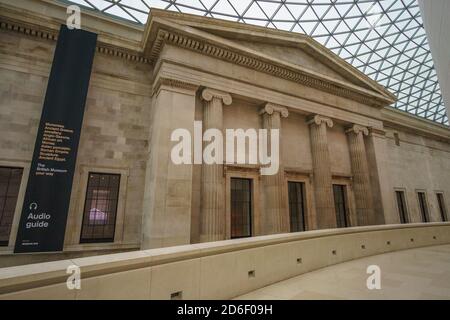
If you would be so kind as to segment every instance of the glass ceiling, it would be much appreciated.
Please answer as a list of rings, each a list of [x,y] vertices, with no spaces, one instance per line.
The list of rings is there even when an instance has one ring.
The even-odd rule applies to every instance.
[[[449,124],[430,50],[421,17],[417,0],[240,0],[73,0],[68,2],[73,2],[97,11],[144,25],[148,14],[152,7],[212,17],[301,33],[309,35],[370,77],[386,87],[397,96],[398,100],[393,107],[442,124]]]

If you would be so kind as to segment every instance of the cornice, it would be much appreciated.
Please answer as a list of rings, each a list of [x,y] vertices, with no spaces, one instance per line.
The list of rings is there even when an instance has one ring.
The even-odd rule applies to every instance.
[[[97,45],[97,52],[104,54],[119,57],[123,59],[131,61],[146,64],[150,63],[149,62],[149,60],[143,56],[138,53],[124,50],[123,49],[111,46],[103,45],[101,43]]]
[[[298,69],[291,68],[276,62],[264,59],[247,54],[228,46],[221,45],[220,43],[213,43],[199,37],[178,31],[160,28],[157,33],[152,45],[149,51],[148,56],[151,63],[156,63],[164,44],[170,44],[216,58],[278,77],[339,96],[360,102],[364,104],[378,107],[382,107],[391,102],[380,97],[355,91],[349,88],[345,85],[331,80],[308,74]]]
[[[59,33],[59,30],[56,25],[51,27],[38,25],[16,20],[3,15],[0,12],[0,30],[5,30],[20,33],[29,36],[44,39],[44,40],[57,41]],[[136,62],[148,64],[149,60],[142,53],[100,41],[97,42],[96,51],[99,53],[109,55]]]
[[[440,124],[434,122],[430,120],[424,119],[402,111],[392,108],[383,108],[382,111],[382,116],[384,127],[390,127],[394,129],[405,130],[414,134],[430,137],[450,144],[450,127]]]
[[[142,39],[140,43],[134,38],[139,31],[135,27],[127,26],[122,23],[98,17],[104,29],[97,30],[92,21],[95,17],[90,13],[83,11],[88,22],[88,30],[99,33],[97,52],[122,58],[128,60],[143,63],[154,63],[159,56],[164,43],[175,45],[213,57],[275,76],[342,97],[354,100],[369,105],[380,107],[390,103],[390,99],[376,92],[369,92],[352,85],[344,83],[316,74],[312,74],[306,70],[281,62],[274,61],[267,57],[249,52],[242,48],[235,47],[231,44],[223,43],[213,37],[205,37],[205,33],[190,27],[183,27],[168,20],[154,24],[150,21],[147,29],[142,31]],[[22,33],[28,35],[56,41],[60,25],[63,8],[61,4],[57,5],[48,1],[34,1],[28,0],[24,2],[37,7],[48,6],[52,9],[52,16],[45,17],[39,10],[35,11],[20,8],[25,4],[17,5],[10,5],[0,2],[1,9],[0,20],[4,29]],[[146,47],[147,36],[150,29],[156,33],[156,39],[150,42],[151,48]],[[150,15],[160,15],[165,13],[156,10]],[[114,31],[106,32],[104,25],[111,27]],[[131,38],[127,38],[131,29],[135,32]],[[219,20],[212,24],[220,24]],[[116,35],[116,31],[120,33],[120,36]]]
[[[83,10],[84,18],[87,29],[99,34],[97,49],[99,53],[106,54],[141,63],[154,63],[159,56],[164,43],[169,43],[195,51],[262,72],[342,97],[354,100],[369,105],[380,107],[391,103],[393,98],[386,94],[381,94],[377,91],[370,91],[347,83],[343,83],[319,74],[314,74],[288,63],[275,61],[268,56],[250,52],[244,48],[219,40],[200,30],[171,21],[169,17],[175,18],[179,16],[156,9],[151,12],[149,22],[145,30],[111,19]],[[60,3],[47,0],[24,0],[10,5],[4,0],[0,0],[0,19],[3,29],[19,32],[24,34],[54,41],[57,40],[59,26],[63,21],[65,6]],[[326,56],[345,69],[342,62],[322,48],[308,37],[295,36],[295,38],[300,38],[312,48]],[[148,42],[151,48],[146,48],[150,28],[152,33],[156,33],[156,39]],[[224,22],[209,19],[207,23],[211,25],[220,25]],[[197,19],[193,16],[183,14],[183,19]],[[294,36],[286,33],[285,37],[281,37],[283,41]],[[152,20],[153,15],[160,22],[154,24]],[[244,28],[240,24],[235,24],[233,28]],[[166,18],[165,22],[161,23],[157,18]],[[258,29],[261,37],[263,36],[262,29]],[[264,29],[267,34],[275,32]],[[277,37],[283,33],[276,32]],[[251,26],[245,26],[251,31]],[[44,15],[44,10],[48,15]]]
[[[8,21],[8,19],[0,15],[0,29],[12,31],[16,32],[35,37],[56,41],[58,36],[56,30],[49,29],[45,28],[39,28],[30,26],[24,23]]]
[[[161,19],[169,21],[173,24],[181,25],[185,27],[192,27],[223,38],[244,40],[253,42],[270,43],[275,46],[285,46],[298,48],[307,52],[314,57],[337,72],[342,73],[345,78],[353,78],[358,81],[362,82],[368,87],[384,96],[393,103],[397,99],[395,95],[371,78],[344,60],[340,58],[330,50],[308,35],[287,31],[240,23],[207,17],[158,9],[152,9],[149,18],[150,22]]]

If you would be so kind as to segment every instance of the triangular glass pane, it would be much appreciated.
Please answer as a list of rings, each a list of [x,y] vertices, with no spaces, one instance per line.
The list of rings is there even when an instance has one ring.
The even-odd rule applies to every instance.
[[[258,1],[258,3],[259,5],[269,18],[270,18],[274,15],[276,11],[281,5],[280,3],[270,2]]]
[[[290,21],[294,21],[295,20],[292,15],[287,9],[285,6],[281,6],[273,18],[273,20],[281,20],[286,21],[286,20]],[[292,23],[291,24],[292,26]]]
[[[335,8],[334,5],[333,8],[332,6],[326,14],[325,13],[324,19],[327,20],[340,19],[340,15],[339,14]]]
[[[70,2],[93,9],[101,10],[103,9],[100,9],[100,6],[107,6],[111,4],[107,4],[106,1],[102,1],[100,0],[98,1],[102,3],[97,7],[98,6],[92,6],[96,4],[92,4],[92,5],[83,0],[72,0]]]
[[[303,12],[307,6],[307,5],[288,4],[286,4],[286,5],[285,5],[287,8],[289,10],[296,20],[297,19],[298,19]]]
[[[235,14],[235,10],[233,8],[227,0],[219,0],[216,4],[212,9],[211,11],[215,13],[228,14],[233,15]],[[235,18],[234,20],[236,20]]]
[[[329,7],[330,6],[320,5],[315,5],[312,7],[315,13],[318,18],[323,18],[327,11]]]
[[[255,2],[253,2],[249,9],[245,12],[244,17],[244,18],[248,18],[261,19],[266,19],[266,17],[264,13],[260,8]]]
[[[111,3],[103,0],[93,0],[89,1],[89,3],[83,0],[80,1],[73,1],[75,2],[88,7],[92,8],[91,4],[92,5],[97,9],[101,11],[105,10],[106,8],[111,6]]]
[[[299,24],[302,29],[303,29],[306,34],[310,35],[315,26],[319,23],[316,22],[300,22]]]
[[[312,21],[317,21],[317,17],[316,15],[310,6],[309,6],[302,15],[301,18],[301,20]]]
[[[230,3],[233,7],[238,13],[239,15],[243,15],[245,10],[247,9],[252,1],[253,0],[229,0]],[[217,0],[211,0],[215,2]]]

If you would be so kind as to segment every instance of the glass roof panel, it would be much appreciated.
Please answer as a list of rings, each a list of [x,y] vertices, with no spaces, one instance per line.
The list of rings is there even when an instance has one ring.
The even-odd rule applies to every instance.
[[[295,32],[300,32],[311,36],[373,79],[379,81],[400,99],[392,107],[397,108],[442,124],[449,124],[428,43],[426,37],[417,0],[229,0],[64,0],[64,2],[77,3],[90,9],[141,24],[145,24],[149,10],[153,7],[163,9],[213,17]]]

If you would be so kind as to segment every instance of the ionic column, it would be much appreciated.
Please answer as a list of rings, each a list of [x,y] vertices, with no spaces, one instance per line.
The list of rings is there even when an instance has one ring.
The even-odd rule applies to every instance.
[[[281,128],[281,118],[287,118],[289,114],[287,108],[273,104],[267,103],[261,111],[260,113],[263,118],[263,128],[268,130],[268,150],[271,150],[270,143],[279,143],[279,165],[277,173],[270,175],[262,175],[262,179],[264,190],[263,226],[266,234],[280,233],[289,232],[289,216],[286,205],[286,187],[284,181],[284,168],[282,160],[282,155],[281,144],[282,139]],[[270,130],[274,129],[279,129],[279,141],[271,141],[270,136]]]
[[[313,178],[315,195],[316,213],[317,229],[333,228],[336,227],[336,218],[332,186],[332,179],[330,157],[328,148],[327,131],[327,127],[333,127],[333,121],[329,118],[318,115],[314,115],[308,122],[310,129],[311,148],[313,165]]]
[[[386,149],[386,143],[385,130],[378,128],[370,128],[368,139],[365,139],[365,144],[368,166],[370,177],[374,215],[373,219],[369,219],[369,224],[376,225],[385,224],[386,222],[384,213],[385,213],[387,203],[392,204],[394,201],[385,200],[393,195],[390,192],[388,173],[386,171],[386,166],[383,165],[386,161],[387,154]],[[395,209],[390,211],[395,211]]]
[[[353,177],[353,188],[355,197],[358,225],[368,225],[374,215],[373,208],[373,201],[371,187],[370,177],[363,135],[368,135],[368,128],[355,124],[346,130],[349,144],[350,158]]]
[[[201,215],[200,242],[216,241],[225,239],[226,228],[225,221],[225,193],[223,171],[223,164],[207,164],[203,162],[202,167],[201,202]],[[207,88],[203,90],[201,96],[204,103],[203,114],[203,127],[204,131],[211,129],[217,129],[223,132],[223,105],[230,105],[232,101],[231,96],[227,93],[220,91]]]

